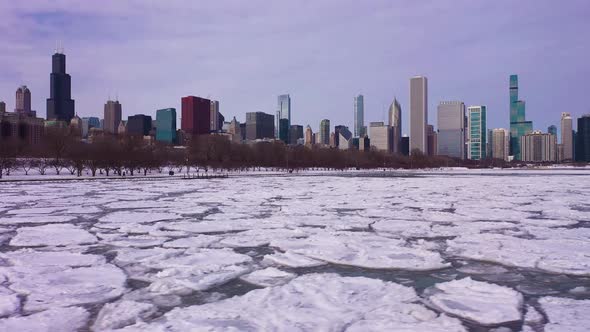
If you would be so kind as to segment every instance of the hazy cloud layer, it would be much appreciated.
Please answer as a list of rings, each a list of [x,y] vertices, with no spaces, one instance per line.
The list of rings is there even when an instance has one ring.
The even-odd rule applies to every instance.
[[[419,74],[429,77],[429,120],[436,125],[436,106],[440,100],[461,100],[468,104],[488,104],[489,127],[508,127],[508,74],[516,73],[520,75],[521,96],[527,103],[527,117],[534,121],[534,127],[545,130],[549,124],[558,124],[560,111],[568,111],[577,116],[590,112],[587,99],[590,51],[588,38],[590,2],[584,0],[554,1],[471,1],[467,0],[433,1],[308,1],[65,1],[0,1],[0,99],[6,101],[9,109],[14,108],[14,94],[18,85],[26,83],[32,90],[34,107],[43,115],[49,90],[50,58],[57,40],[63,41],[73,82],[72,92],[79,116],[102,115],[102,105],[108,97],[118,95],[125,116],[138,113],[155,114],[156,108],[180,107],[180,97],[190,94],[218,99],[226,119],[236,116],[242,122],[247,111],[275,112],[277,94],[288,93],[292,95],[293,122],[317,128],[322,117],[330,119],[333,124],[352,124],[353,97],[360,92],[365,95],[365,122],[384,120],[387,108],[395,95],[403,105],[405,125],[408,118],[409,77]]]

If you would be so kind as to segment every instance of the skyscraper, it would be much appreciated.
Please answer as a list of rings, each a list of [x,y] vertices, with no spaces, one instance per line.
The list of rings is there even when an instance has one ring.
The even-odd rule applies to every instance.
[[[29,116],[36,116],[31,109],[31,93],[27,86],[23,85],[18,88],[16,92],[16,102],[15,113],[22,114]]]
[[[426,126],[427,138],[427,155],[429,156],[433,156],[437,155],[437,151],[438,145],[437,140],[438,136],[436,131],[434,130],[434,126],[429,124]]]
[[[305,131],[305,145],[309,147],[312,145],[313,145],[313,133],[312,129],[308,124]]]
[[[290,130],[290,135],[289,133],[290,140],[289,144],[294,145],[301,144],[299,143],[303,138],[303,126],[299,125],[291,125]]]
[[[437,110],[438,136],[437,140],[438,146],[438,154],[460,159],[464,159],[465,137],[464,119],[465,117],[465,106],[463,102],[459,101],[442,101],[438,106]]]
[[[268,114],[261,112],[247,112],[246,115],[246,140],[267,139],[274,138],[275,129],[274,128],[274,115]]]
[[[517,160],[521,160],[520,137],[528,133],[532,132],[532,121],[526,121],[525,114],[525,102],[518,98],[518,75],[511,75],[509,88],[510,94],[510,154]]]
[[[275,122],[276,120],[276,137],[284,141],[284,142],[288,142],[288,133],[291,123],[291,100],[289,94],[285,94],[283,95],[279,95],[278,98],[277,112]],[[280,119],[287,119],[285,130],[283,132],[281,137]]]
[[[141,114],[130,116],[128,118],[126,129],[126,134],[132,136],[148,136],[152,126],[152,118],[153,117]]]
[[[364,96],[360,94],[354,98],[354,137],[359,137],[365,134],[364,131]]]
[[[509,150],[509,132],[505,129],[502,128],[492,129],[491,143],[492,141],[491,148],[491,157],[497,159],[502,159],[508,162]]]
[[[118,131],[118,127],[122,119],[122,106],[117,99],[117,101],[108,100],[104,106],[104,121],[103,128],[105,133],[116,134]]]
[[[71,99],[71,79],[70,75],[66,73],[66,55],[57,51],[52,57],[52,72],[50,75],[50,97],[47,101],[47,120],[64,121],[69,123],[75,114],[75,101]]]
[[[531,133],[521,136],[520,140],[522,161],[531,162],[555,162],[557,159],[557,151],[556,136],[547,133],[543,133],[540,131],[534,131]]]
[[[290,138],[290,132],[289,119],[283,118],[284,119],[279,119],[279,136],[278,138],[286,144],[289,144]]]
[[[557,127],[554,125],[550,125],[548,128],[548,133],[556,136],[557,138]],[[563,117],[563,112],[562,115]]]
[[[193,96],[188,96],[181,99],[182,108],[181,121],[181,129],[188,135],[202,135],[209,134],[211,124],[210,120],[211,110],[211,100]]]
[[[0,102],[0,113],[5,113],[6,111],[6,106],[5,102],[1,101]]]
[[[161,109],[156,111],[156,140],[160,142],[164,142],[170,144],[176,143],[176,136],[177,126],[176,122],[177,116],[175,108],[168,108],[166,109]]]
[[[221,129],[223,120],[220,124],[220,122],[219,101],[212,100],[210,106],[210,130],[214,132],[222,130]]]
[[[468,158],[472,160],[481,160],[486,158],[486,138],[487,134],[486,123],[486,106],[470,106],[468,109],[468,130],[469,134],[468,151]]]
[[[426,126],[428,122],[428,114],[427,105],[428,101],[427,96],[427,78],[422,76],[417,76],[410,79],[410,155],[413,150],[418,150],[423,153],[427,153],[427,139]]]
[[[576,161],[585,162],[590,162],[590,114],[586,114],[579,118],[577,124],[576,147]]]
[[[374,147],[376,150],[386,152],[388,153],[393,151],[393,136],[392,127],[386,125],[382,122],[371,122],[369,125],[370,142],[370,146]]]
[[[228,129],[228,133],[232,135],[232,141],[236,143],[241,143],[242,141],[241,125],[240,124],[236,119],[235,115],[230,124]]]
[[[320,144],[322,144],[328,146],[330,142],[329,143],[330,137],[330,121],[327,119],[322,119],[320,123],[319,134],[319,138]]]
[[[401,153],[401,148],[402,126],[402,110],[400,104],[395,97],[389,108],[389,115],[388,113],[389,120],[389,125],[392,129],[393,142],[392,151],[394,153]]]
[[[573,160],[573,136],[572,119],[569,113],[563,112],[561,115],[561,141],[563,152],[563,161],[569,161]]]
[[[338,131],[339,135],[338,142],[338,148],[341,150],[347,150],[351,148],[352,146],[352,142],[353,136],[351,132],[349,131],[348,127],[342,126],[341,125]]]

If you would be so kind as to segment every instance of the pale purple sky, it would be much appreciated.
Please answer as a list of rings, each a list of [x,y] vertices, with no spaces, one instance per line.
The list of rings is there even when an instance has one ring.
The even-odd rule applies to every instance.
[[[77,113],[81,116],[102,116],[104,102],[117,94],[123,106],[124,117],[139,113],[154,115],[157,108],[175,107],[180,112],[180,97],[194,95],[220,100],[220,111],[230,120],[234,115],[243,122],[247,111],[262,111],[275,114],[278,94],[290,93],[292,100],[292,123],[312,126],[316,131],[322,118],[329,118],[332,124],[353,125],[353,96],[362,93],[365,97],[365,122],[385,120],[387,108],[395,96],[403,104],[404,134],[408,132],[409,77],[425,74],[429,80],[429,123],[436,125],[436,105],[442,100],[462,100],[468,105],[488,105],[488,128],[509,127],[508,78],[511,73],[519,74],[520,96],[527,104],[527,118],[533,121],[534,128],[545,130],[549,124],[559,125],[560,112],[567,111],[576,117],[589,112],[590,42],[590,1],[499,0],[489,1],[458,0],[404,1],[388,0],[352,1],[346,0],[250,1],[116,1],[29,0],[0,2],[0,100],[7,101],[7,108],[14,109],[14,93],[21,83],[31,87],[33,108],[45,117],[52,54],[57,40],[63,40]]]

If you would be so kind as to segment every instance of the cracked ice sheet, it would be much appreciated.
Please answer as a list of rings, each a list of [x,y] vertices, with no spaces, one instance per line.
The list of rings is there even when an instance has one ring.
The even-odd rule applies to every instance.
[[[271,246],[279,248],[284,251],[290,251],[314,259],[337,264],[376,269],[400,269],[421,271],[438,269],[448,267],[450,263],[445,263],[439,253],[419,248],[413,248],[406,245],[405,241],[387,238],[367,233],[355,232],[321,233],[302,239],[279,239],[271,241]]]
[[[49,224],[47,225],[32,227],[22,227],[17,230],[17,235],[11,239],[10,244],[12,246],[30,247],[35,246],[66,246],[80,244],[91,244],[97,242],[97,238],[85,230],[69,224]]]
[[[510,288],[500,286],[484,282],[475,281],[468,277],[463,279],[440,283],[425,291],[425,295],[432,306],[449,314],[455,315],[485,325],[494,325],[518,321],[522,319],[523,296],[518,292]]]
[[[472,234],[447,241],[448,247],[447,251],[456,256],[471,259],[498,263],[503,265],[528,268],[535,268],[551,272],[575,275],[590,275],[590,242],[578,240],[562,239],[531,240],[496,234]]]
[[[459,320],[436,314],[423,306],[411,303],[418,299],[413,289],[395,283],[360,277],[343,277],[333,274],[312,274],[299,277],[282,286],[254,290],[244,295],[203,305],[175,309],[151,323],[140,323],[124,329],[124,331],[164,330],[177,331],[196,329],[211,331],[227,331],[231,329],[238,331],[300,330],[311,331],[330,331],[345,330],[348,326],[354,331],[378,330],[383,326],[394,326],[399,325],[415,331],[465,331]]]
[[[538,301],[547,315],[548,322],[543,329],[547,332],[583,332],[588,331],[588,326],[590,326],[590,300],[576,300],[567,298],[551,297],[543,297]]]

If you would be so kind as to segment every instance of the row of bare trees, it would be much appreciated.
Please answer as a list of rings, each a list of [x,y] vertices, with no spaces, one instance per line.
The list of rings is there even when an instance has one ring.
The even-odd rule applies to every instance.
[[[203,169],[242,170],[252,168],[271,168],[287,170],[314,169],[336,169],[355,168],[359,169],[388,168],[425,168],[458,166],[479,167],[481,163],[468,162],[444,157],[428,157],[416,151],[410,157],[375,151],[365,151],[316,148],[311,149],[303,146],[287,146],[278,142],[264,142],[253,144],[237,144],[229,141],[226,137],[215,135],[206,135],[193,138],[186,147],[175,147],[164,145],[146,145],[142,138],[126,137],[106,137],[97,139],[92,143],[83,142],[72,136],[65,130],[54,129],[46,132],[41,143],[34,146],[27,145],[17,141],[0,140],[0,177],[10,174],[11,170],[20,169],[26,174],[33,170],[43,175],[51,168],[58,174],[68,172],[73,175],[81,176],[86,173],[93,176],[99,174],[120,176],[141,174],[146,175],[154,171],[161,172],[165,169],[181,172]],[[502,161],[496,159],[495,166],[504,166]]]

